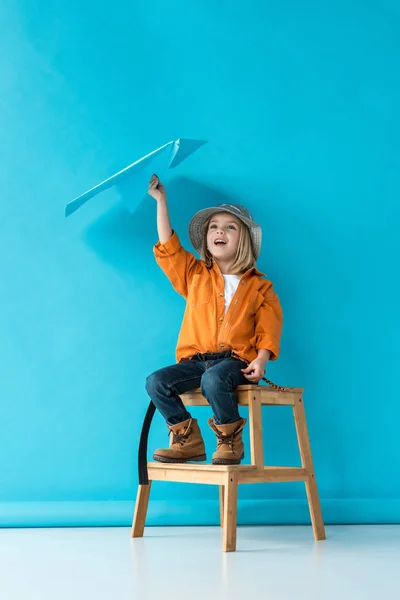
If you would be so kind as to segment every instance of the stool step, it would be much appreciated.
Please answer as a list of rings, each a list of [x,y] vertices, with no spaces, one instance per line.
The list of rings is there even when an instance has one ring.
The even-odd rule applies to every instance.
[[[181,482],[194,482],[199,483],[221,485],[226,477],[227,473],[234,473],[237,478],[238,483],[282,482],[299,481],[304,481],[308,479],[309,475],[305,469],[300,467],[273,466],[260,469],[252,465],[213,465],[209,464],[203,465],[183,463],[170,463],[167,465],[150,461],[148,465],[149,479],[153,481],[158,480]]]
[[[270,387],[261,385],[257,387],[253,385],[245,385],[236,387],[238,406],[247,406],[257,399],[259,400],[262,406],[287,405],[294,405],[301,395],[304,390],[301,388],[286,388],[286,391],[280,392]],[[203,397],[199,388],[197,388],[185,393],[179,395],[185,406],[208,406],[209,404],[205,397]]]

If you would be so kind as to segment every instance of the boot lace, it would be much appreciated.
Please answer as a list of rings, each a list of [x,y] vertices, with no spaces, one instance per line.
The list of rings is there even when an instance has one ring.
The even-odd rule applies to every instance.
[[[177,433],[172,430],[171,429],[172,437],[172,444],[179,444],[179,446],[183,446],[185,443],[190,433],[191,429],[191,420],[188,426],[185,431],[178,433]]]
[[[181,446],[183,446],[185,442],[188,437],[188,435],[186,432],[181,434],[173,433],[172,445],[177,443]]]
[[[232,453],[234,450],[235,437],[236,431],[235,431],[228,435],[224,435],[219,433],[217,434],[218,440],[218,448],[222,445],[228,445]]]

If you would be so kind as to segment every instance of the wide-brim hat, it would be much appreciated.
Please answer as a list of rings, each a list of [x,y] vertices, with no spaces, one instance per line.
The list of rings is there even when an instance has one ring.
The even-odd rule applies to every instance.
[[[221,204],[216,206],[200,210],[194,215],[189,224],[189,237],[192,244],[196,251],[201,255],[201,250],[204,236],[203,229],[204,224],[213,214],[221,212],[226,212],[230,213],[239,219],[247,226],[249,230],[255,257],[257,259],[259,255],[261,247],[262,233],[261,227],[255,222],[247,209],[241,205],[231,204]]]

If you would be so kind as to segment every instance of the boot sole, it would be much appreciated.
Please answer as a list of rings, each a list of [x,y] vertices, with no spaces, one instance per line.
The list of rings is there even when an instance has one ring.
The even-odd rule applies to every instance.
[[[244,452],[241,457],[238,459],[231,460],[227,459],[212,459],[212,464],[215,465],[236,465],[240,464],[244,457]]]
[[[201,462],[206,460],[206,455],[201,455],[194,457],[193,457],[186,459],[174,459],[154,454],[153,459],[159,462],[166,463],[175,463],[173,464],[182,463],[197,462]]]

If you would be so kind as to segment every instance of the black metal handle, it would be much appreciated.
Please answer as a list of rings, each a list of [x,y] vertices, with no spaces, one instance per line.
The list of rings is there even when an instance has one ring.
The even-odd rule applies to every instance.
[[[139,485],[148,485],[149,483],[148,477],[147,460],[147,454],[148,436],[153,417],[155,413],[156,408],[153,402],[150,401],[144,420],[141,433],[139,445],[138,458],[138,467]]]

